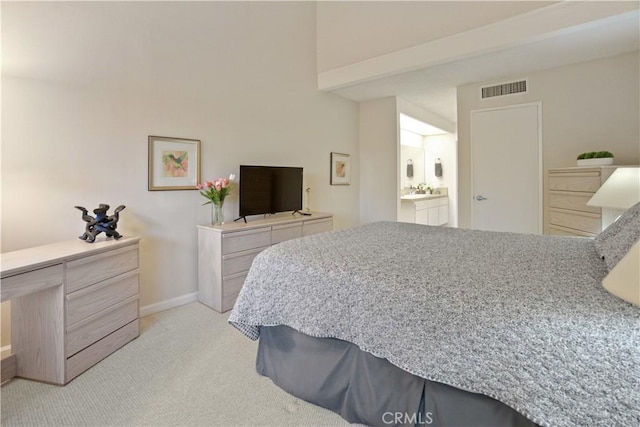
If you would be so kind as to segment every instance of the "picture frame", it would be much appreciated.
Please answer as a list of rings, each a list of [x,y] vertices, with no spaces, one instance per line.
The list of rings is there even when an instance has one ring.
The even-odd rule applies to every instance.
[[[350,185],[351,166],[350,161],[350,155],[342,153],[331,152],[330,157],[330,185]]]
[[[201,177],[200,165],[201,161],[201,140],[158,136],[148,136],[148,191],[180,190],[196,190]]]

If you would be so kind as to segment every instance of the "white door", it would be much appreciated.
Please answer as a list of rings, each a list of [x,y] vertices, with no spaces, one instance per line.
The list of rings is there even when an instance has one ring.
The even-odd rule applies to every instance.
[[[472,227],[479,230],[507,231],[534,234],[542,234],[541,161],[541,103],[520,105],[496,109],[471,111],[472,188]]]

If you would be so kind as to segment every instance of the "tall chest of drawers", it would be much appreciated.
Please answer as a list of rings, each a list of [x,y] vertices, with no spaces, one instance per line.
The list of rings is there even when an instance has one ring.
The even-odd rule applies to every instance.
[[[314,213],[310,216],[300,216],[294,217],[290,214],[281,214],[261,220],[253,221],[248,224],[233,223],[220,226],[198,226],[198,267],[199,301],[219,312],[224,312],[232,309],[255,256],[270,246],[286,240],[332,230],[333,226],[332,214]]]
[[[547,234],[573,236],[594,237],[608,225],[610,221],[603,212],[603,208],[585,205],[593,195],[615,170],[617,166],[602,166],[600,167],[577,167],[550,169],[547,176],[547,208],[548,221]]]
[[[11,299],[12,352],[17,358],[17,376],[55,384],[63,385],[139,335],[139,238],[123,238],[119,240],[102,241],[91,244],[79,240],[59,243],[2,254],[2,300]]]

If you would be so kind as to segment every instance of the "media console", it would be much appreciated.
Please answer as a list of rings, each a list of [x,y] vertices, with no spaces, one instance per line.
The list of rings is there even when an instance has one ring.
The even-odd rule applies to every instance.
[[[253,260],[258,253],[274,244],[295,238],[333,230],[333,215],[328,213],[312,212],[309,216],[293,216],[289,213],[283,213],[246,223],[231,223],[218,226],[198,225],[198,267],[199,301],[219,312],[225,312],[232,308],[243,284]]]

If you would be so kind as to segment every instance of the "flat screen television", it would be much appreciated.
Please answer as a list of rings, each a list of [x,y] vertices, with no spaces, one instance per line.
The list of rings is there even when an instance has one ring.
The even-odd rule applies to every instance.
[[[263,166],[240,165],[239,188],[239,215],[246,220],[246,216],[262,214],[271,214],[279,212],[302,210],[303,167],[285,167]]]

